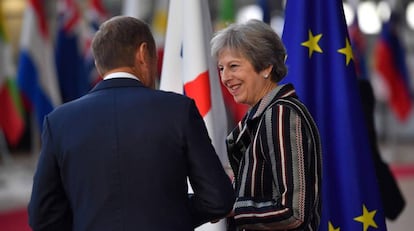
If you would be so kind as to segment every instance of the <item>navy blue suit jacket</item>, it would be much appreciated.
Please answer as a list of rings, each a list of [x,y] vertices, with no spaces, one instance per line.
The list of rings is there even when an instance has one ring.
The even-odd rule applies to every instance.
[[[192,99],[178,94],[149,89],[145,87],[137,80],[125,78],[103,80],[88,94],[78,99],[60,106],[45,118],[42,136],[42,147],[34,180],[32,196],[28,207],[30,224],[33,230],[115,231],[144,230],[175,230],[179,231],[192,230],[201,224],[226,215],[232,209],[234,198],[233,188],[228,177],[225,173],[210,141],[203,121]],[[188,196],[187,177],[194,191],[192,196]]]

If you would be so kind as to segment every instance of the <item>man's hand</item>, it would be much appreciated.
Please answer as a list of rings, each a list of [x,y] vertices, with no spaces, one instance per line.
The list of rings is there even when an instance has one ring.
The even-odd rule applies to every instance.
[[[233,217],[234,215],[234,210],[233,210],[227,215],[225,216],[227,217]],[[218,222],[222,219],[216,219],[209,222],[212,223],[213,223],[213,224]]]

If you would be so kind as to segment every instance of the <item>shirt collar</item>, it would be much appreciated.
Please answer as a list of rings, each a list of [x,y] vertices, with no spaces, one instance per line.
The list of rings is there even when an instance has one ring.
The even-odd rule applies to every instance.
[[[279,85],[271,91],[259,101],[249,112],[249,118],[253,119],[259,117],[268,107],[271,104],[276,100],[280,98],[293,97],[297,97],[295,89],[292,84],[282,84],[284,85]],[[255,108],[255,110],[251,110],[254,108]]]
[[[104,80],[112,79],[117,78],[129,78],[134,79],[140,81],[138,77],[130,73],[124,72],[116,72],[109,74],[104,77]]]

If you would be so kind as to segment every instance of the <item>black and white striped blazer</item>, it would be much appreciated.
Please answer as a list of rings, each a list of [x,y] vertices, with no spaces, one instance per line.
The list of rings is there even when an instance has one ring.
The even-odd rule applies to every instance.
[[[289,230],[317,230],[320,221],[321,209],[321,186],[322,172],[321,147],[319,133],[312,117],[305,106],[299,101],[292,84],[278,86],[249,111],[227,138],[228,157],[235,177],[234,182],[237,199],[234,206],[234,222],[240,230],[268,229]]]

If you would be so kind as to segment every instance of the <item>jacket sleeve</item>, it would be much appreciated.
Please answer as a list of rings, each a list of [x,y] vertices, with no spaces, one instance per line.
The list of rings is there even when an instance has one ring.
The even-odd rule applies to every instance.
[[[185,136],[186,150],[189,168],[189,181],[194,192],[189,198],[193,221],[193,228],[205,223],[217,219],[225,217],[232,209],[235,198],[233,188],[229,177],[226,173],[213,147],[203,120],[197,109],[193,100],[188,106],[188,122],[185,127]]]
[[[46,117],[44,121],[42,137],[42,146],[36,170],[33,181],[33,185],[31,197],[28,207],[29,219],[29,224],[34,231],[51,230],[72,230],[72,216],[69,204],[62,186],[59,170],[56,158],[55,148],[53,146],[53,138],[50,131],[48,117]]]

